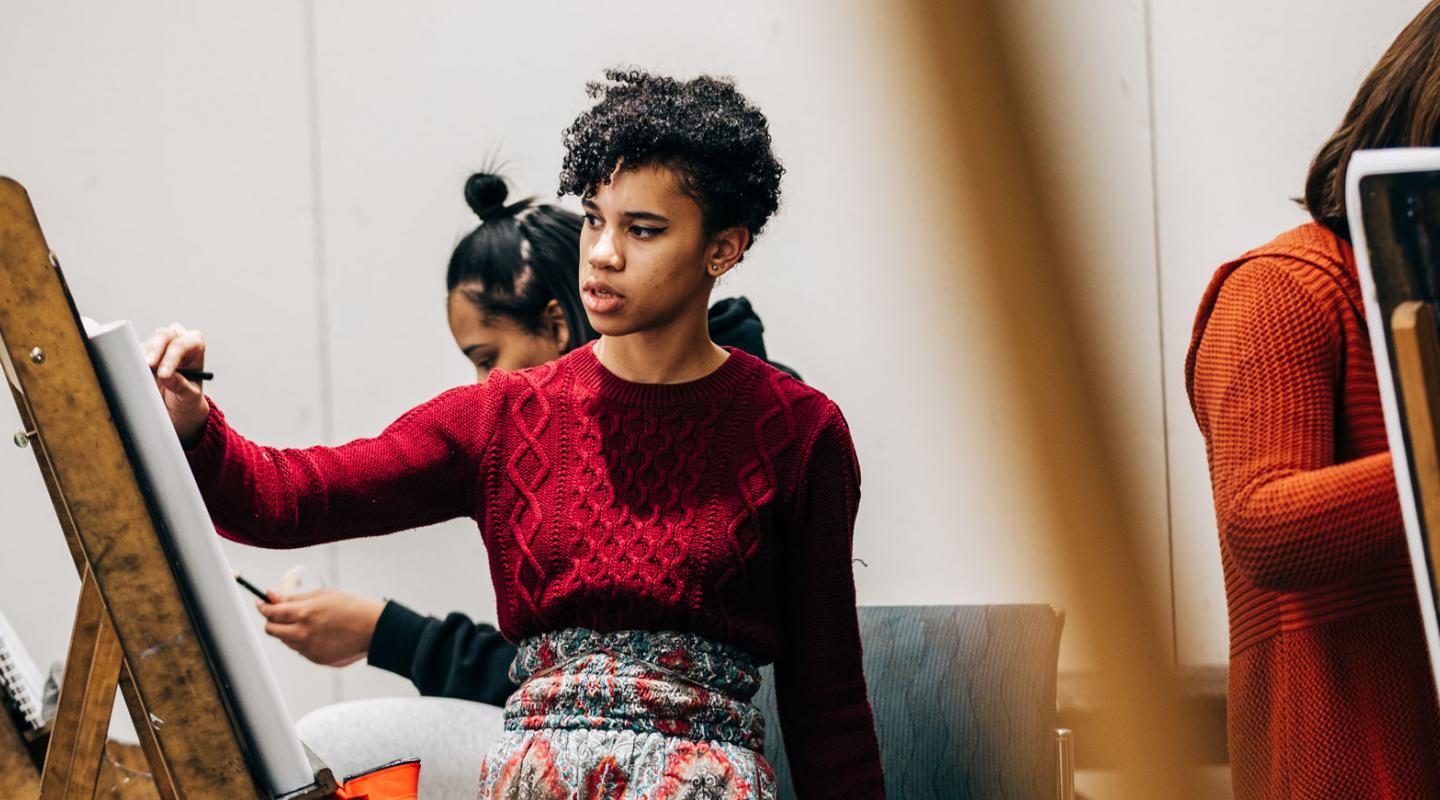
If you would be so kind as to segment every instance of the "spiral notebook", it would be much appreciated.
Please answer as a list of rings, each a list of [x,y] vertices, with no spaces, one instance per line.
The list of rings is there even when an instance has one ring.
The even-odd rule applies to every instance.
[[[6,707],[14,710],[21,721],[32,729],[38,729],[43,725],[42,710],[44,679],[40,670],[23,646],[14,630],[4,615],[0,612],[0,695]]]

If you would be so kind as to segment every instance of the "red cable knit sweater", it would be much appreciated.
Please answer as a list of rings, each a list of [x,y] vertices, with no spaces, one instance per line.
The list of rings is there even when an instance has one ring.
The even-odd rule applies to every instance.
[[[1187,386],[1210,460],[1230,621],[1229,743],[1236,798],[1440,798],[1440,722],[1403,530],[1354,258],[1350,246],[1319,225],[1308,223],[1220,268],[1201,302],[1186,367]]]
[[[467,515],[477,521],[487,547],[501,630],[512,640],[574,625],[598,630],[643,629],[692,632],[739,646],[775,665],[781,723],[797,787],[805,798],[883,798],[880,759],[862,669],[851,561],[852,527],[859,497],[859,474],[848,429],[839,409],[822,394],[746,353],[733,349],[722,367],[699,381],[672,385],[632,384],[609,373],[586,345],[550,365],[511,374],[496,371],[486,384],[453,389],[404,415],[379,436],[336,447],[283,450],[255,446],[228,427],[218,409],[212,411],[199,441],[188,455],[217,527],[229,538],[268,547],[291,547],[402,530]]]

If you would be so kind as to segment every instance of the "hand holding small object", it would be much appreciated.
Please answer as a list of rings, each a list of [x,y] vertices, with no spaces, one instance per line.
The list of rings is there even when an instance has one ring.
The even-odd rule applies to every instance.
[[[210,410],[199,381],[185,376],[184,371],[193,371],[198,379],[203,372],[205,349],[204,338],[200,331],[186,328],[177,322],[157,330],[141,345],[147,362],[153,373],[168,413],[182,444],[188,448],[198,442]]]
[[[385,606],[384,602],[331,588],[323,588],[296,595],[282,595],[272,591],[267,593],[271,602],[257,602],[257,609],[266,619],[265,632],[278,639],[310,661],[325,666],[345,666],[366,657],[379,618]]]

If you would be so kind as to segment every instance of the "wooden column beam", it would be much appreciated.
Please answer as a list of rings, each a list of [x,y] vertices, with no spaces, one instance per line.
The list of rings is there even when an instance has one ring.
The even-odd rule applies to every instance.
[[[1412,445],[1413,481],[1417,489],[1417,501],[1428,544],[1432,590],[1439,590],[1435,566],[1440,564],[1440,338],[1437,333],[1434,305],[1419,301],[1408,301],[1397,306],[1391,314],[1391,328],[1395,354],[1395,363],[1406,425]]]
[[[60,800],[64,798],[88,798],[93,797],[104,751],[122,658],[121,650],[102,597],[89,573],[84,576],[69,649],[59,702],[47,749],[40,795],[42,800]]]

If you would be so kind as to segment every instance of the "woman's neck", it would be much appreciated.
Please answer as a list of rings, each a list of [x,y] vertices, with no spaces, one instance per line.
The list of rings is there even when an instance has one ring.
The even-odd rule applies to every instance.
[[[602,336],[594,346],[594,354],[604,367],[614,375],[632,383],[665,384],[685,383],[703,378],[721,366],[729,354],[710,340],[705,317],[699,317],[699,326],[687,325],[683,330],[673,326],[658,330],[637,332],[621,336]]]

